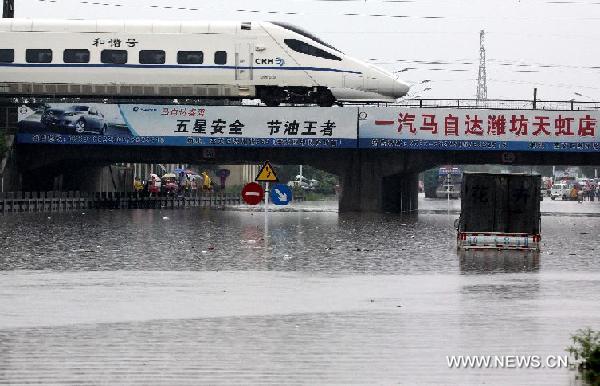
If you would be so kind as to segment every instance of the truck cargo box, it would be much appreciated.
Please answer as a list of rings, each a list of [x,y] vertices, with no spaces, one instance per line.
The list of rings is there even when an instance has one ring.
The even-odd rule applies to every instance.
[[[457,244],[459,248],[468,249],[472,248],[477,249],[493,248],[502,249],[539,249],[540,233],[540,200],[539,193],[541,185],[541,179],[540,175],[518,174],[464,173],[461,190],[461,214],[458,223],[458,231]]]

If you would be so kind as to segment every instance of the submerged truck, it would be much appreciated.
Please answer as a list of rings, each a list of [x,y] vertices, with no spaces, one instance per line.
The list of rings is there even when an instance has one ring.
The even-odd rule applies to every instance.
[[[464,250],[475,249],[505,249],[534,250],[539,251],[541,226],[540,199],[541,175],[521,174],[464,173],[461,190],[461,212],[460,217],[457,221],[457,247]]]

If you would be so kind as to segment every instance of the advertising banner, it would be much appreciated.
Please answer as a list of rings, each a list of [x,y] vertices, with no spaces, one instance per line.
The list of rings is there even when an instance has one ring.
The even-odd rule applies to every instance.
[[[600,112],[589,111],[510,110],[426,108],[418,109],[387,107],[359,108],[359,147],[370,148],[428,150],[525,151],[600,152],[600,135],[598,125]]]
[[[83,104],[50,103],[35,105],[24,105],[19,108],[17,140],[21,143],[58,144],[88,144],[166,146],[202,146],[281,147],[333,148],[357,148],[357,108],[279,107],[225,106],[159,105],[87,103]]]

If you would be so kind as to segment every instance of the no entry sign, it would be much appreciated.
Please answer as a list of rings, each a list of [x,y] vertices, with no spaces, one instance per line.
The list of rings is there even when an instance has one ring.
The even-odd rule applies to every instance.
[[[252,205],[256,205],[262,201],[264,197],[264,192],[263,188],[257,182],[252,182],[245,185],[242,191],[242,198],[247,204]]]

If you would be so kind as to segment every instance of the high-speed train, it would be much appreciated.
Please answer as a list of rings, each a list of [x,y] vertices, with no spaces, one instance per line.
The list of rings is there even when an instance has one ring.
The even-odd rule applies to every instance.
[[[0,24],[0,95],[104,96],[222,98],[233,99],[259,99],[268,106],[276,106],[282,103],[315,103],[321,106],[330,106],[337,102],[350,101],[392,101],[405,95],[410,87],[394,74],[346,55],[303,29],[284,22],[203,22],[23,19],[1,19]]]

